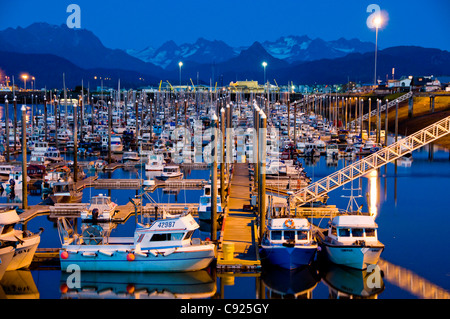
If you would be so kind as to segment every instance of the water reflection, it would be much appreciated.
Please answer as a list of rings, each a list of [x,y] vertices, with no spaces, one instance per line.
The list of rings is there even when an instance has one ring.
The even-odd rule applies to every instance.
[[[321,275],[325,283],[329,289],[329,299],[340,299],[344,298],[348,299],[361,298],[377,299],[378,295],[384,290],[384,283],[379,271],[369,272],[366,270],[359,270],[341,266],[326,262],[321,270]],[[373,276],[379,276],[374,280]]]
[[[269,290],[266,294],[266,298],[271,299],[312,299],[312,292],[320,280],[317,270],[310,266],[306,266],[293,270],[289,270],[278,267],[269,267],[263,268],[261,278],[265,286]]]
[[[27,270],[16,270],[14,271],[6,271],[0,283],[0,299],[39,299],[40,295],[32,276],[31,271]]]
[[[213,297],[216,292],[216,284],[210,274],[205,270],[200,271],[179,273],[144,273],[82,272],[80,276],[80,284],[79,288],[69,288],[67,282],[72,283],[71,273],[61,272],[61,285],[60,287],[62,299],[115,299],[115,298],[128,299],[200,299]]]
[[[378,213],[378,195],[379,197],[378,191],[379,193],[378,184],[378,172],[377,170],[373,170],[368,174],[367,174],[369,185],[369,204],[369,213],[374,219],[377,217]]]

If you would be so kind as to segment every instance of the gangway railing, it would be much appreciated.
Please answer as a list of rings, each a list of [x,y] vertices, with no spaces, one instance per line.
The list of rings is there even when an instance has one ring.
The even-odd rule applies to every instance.
[[[392,107],[396,106],[397,103],[400,103],[410,98],[413,94],[411,91],[387,103],[380,106],[379,111],[381,113],[387,109],[385,108],[389,109]],[[370,112],[363,115],[362,118],[363,121],[369,119],[369,115],[371,117],[375,117],[377,114],[377,110],[376,108]],[[358,117],[358,118],[350,122],[350,127],[356,125],[354,124],[360,121],[361,121],[361,117]]]
[[[290,199],[298,205],[315,201],[329,192],[380,167],[405,155],[450,133],[450,116],[441,120],[384,148],[379,151],[367,156],[366,157],[339,170],[334,173],[295,192]]]

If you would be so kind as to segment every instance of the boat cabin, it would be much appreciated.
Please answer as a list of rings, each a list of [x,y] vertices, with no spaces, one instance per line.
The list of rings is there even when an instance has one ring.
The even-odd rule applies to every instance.
[[[191,246],[191,238],[195,231],[199,226],[195,221],[191,214],[185,214],[187,215],[163,219],[154,221],[150,226],[141,224],[137,224],[137,228],[134,237],[134,243],[136,247],[139,245],[141,250],[146,249],[151,249],[167,247],[187,246]]]
[[[266,237],[272,244],[278,244],[283,245],[290,244],[294,245],[299,244],[304,244],[309,243],[312,239],[311,226],[307,219],[303,218],[277,218],[273,219],[270,219],[268,223]]]
[[[359,241],[364,241],[369,244],[378,242],[377,231],[378,226],[374,221],[373,217],[369,216],[353,215],[345,215],[343,216],[338,216],[333,219],[328,230],[328,238],[335,243],[340,243],[344,245],[353,244]]]
[[[0,240],[4,240],[9,236],[14,236],[12,233],[16,224],[21,221],[16,211],[13,207],[3,207],[1,208],[0,209]]]

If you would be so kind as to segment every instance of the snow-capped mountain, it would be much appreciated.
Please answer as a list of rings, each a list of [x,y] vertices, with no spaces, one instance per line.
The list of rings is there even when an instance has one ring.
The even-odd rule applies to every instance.
[[[285,60],[289,62],[306,61],[312,61],[326,58],[329,59],[339,58],[351,53],[363,53],[372,51],[374,49],[374,45],[369,42],[363,42],[357,39],[347,40],[343,38],[333,41],[325,41],[319,38],[315,39],[311,39],[307,36],[289,36],[285,37],[281,37],[275,41],[266,41],[262,43],[263,47],[274,57]]]
[[[239,53],[222,41],[210,41],[200,37],[194,44],[186,43],[179,46],[173,41],[167,41],[162,46],[157,49],[151,47],[141,50],[127,50],[127,53],[146,62],[150,62],[166,69],[170,69],[177,68],[179,61],[190,61],[198,63],[220,63],[230,59],[238,55]]]
[[[321,39],[312,39],[307,36],[292,36],[281,37],[274,41],[266,41],[260,44],[273,57],[290,63],[310,61],[318,60],[326,58],[331,59],[342,57],[351,53],[365,53],[373,50],[374,46],[371,42],[363,42],[357,39],[347,40],[343,38],[333,41],[325,41]],[[163,44],[160,48],[156,49],[151,47],[141,50],[127,50],[127,53],[146,62],[150,62],[166,69],[175,69],[179,61],[190,61],[198,63],[221,63],[237,56],[249,47],[232,47],[221,41],[211,41],[200,38],[193,44],[186,43],[179,46],[174,41],[169,41]]]

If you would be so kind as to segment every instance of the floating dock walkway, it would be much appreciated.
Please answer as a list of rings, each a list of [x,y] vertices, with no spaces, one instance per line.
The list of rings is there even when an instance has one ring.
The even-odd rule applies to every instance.
[[[228,207],[227,212],[224,218],[223,235],[218,249],[217,264],[217,268],[221,270],[250,270],[259,269],[261,266],[258,249],[257,218],[256,214],[252,211],[248,211],[244,210],[244,205],[250,206],[251,198],[251,187],[253,183],[250,178],[250,176],[248,164],[242,163],[234,163],[233,175],[231,179],[230,192],[228,200]],[[224,247],[230,247],[234,247],[233,259],[228,259],[224,253]]]

